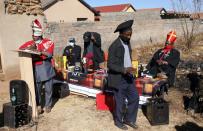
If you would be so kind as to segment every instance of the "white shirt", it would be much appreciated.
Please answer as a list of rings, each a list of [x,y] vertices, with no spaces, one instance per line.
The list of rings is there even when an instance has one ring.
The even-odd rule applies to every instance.
[[[132,67],[132,64],[130,54],[128,45],[124,44],[124,42],[120,39],[121,42],[125,50],[124,55],[124,65],[125,69],[127,67]]]

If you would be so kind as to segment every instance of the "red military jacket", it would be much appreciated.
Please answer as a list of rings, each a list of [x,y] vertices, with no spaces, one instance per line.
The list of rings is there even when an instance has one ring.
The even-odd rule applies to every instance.
[[[52,57],[53,55],[54,47],[54,43],[50,40],[45,38],[38,44],[36,44],[37,48],[37,51],[41,52],[42,51],[47,52],[49,55],[48,56],[44,55],[40,55],[39,59],[36,61],[35,60],[35,65],[39,65],[43,63],[43,60],[47,59],[48,57]],[[20,45],[19,49],[24,49],[34,44],[35,44],[33,40],[29,41],[25,43],[21,46]]]

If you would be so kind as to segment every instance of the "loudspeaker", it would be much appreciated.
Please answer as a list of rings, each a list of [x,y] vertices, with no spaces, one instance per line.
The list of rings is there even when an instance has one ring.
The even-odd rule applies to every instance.
[[[61,83],[63,82],[59,83],[54,83],[53,86],[53,93],[52,97],[57,98],[63,98],[69,95],[70,93],[69,87],[67,83]]]
[[[29,101],[29,91],[28,86],[26,82],[22,80],[13,80],[11,81],[10,82],[10,98],[12,105],[25,104],[27,104]]]
[[[4,126],[7,126],[11,128],[15,128],[28,124],[30,122],[32,113],[32,107],[27,104],[23,104],[12,106],[12,104],[10,103],[6,103],[3,105],[4,121]]]
[[[149,121],[151,125],[158,125],[169,124],[169,106],[168,102],[167,102],[162,98],[151,98],[147,100],[149,100],[149,101],[146,106],[147,106],[146,109],[146,116]]]

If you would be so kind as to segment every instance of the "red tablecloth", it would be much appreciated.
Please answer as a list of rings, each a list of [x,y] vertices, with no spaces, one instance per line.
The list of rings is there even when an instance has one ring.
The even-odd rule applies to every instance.
[[[139,95],[152,95],[153,91],[161,86],[165,83],[165,80],[161,79],[154,79],[145,77],[143,78],[136,78],[135,83],[135,85],[137,89]]]

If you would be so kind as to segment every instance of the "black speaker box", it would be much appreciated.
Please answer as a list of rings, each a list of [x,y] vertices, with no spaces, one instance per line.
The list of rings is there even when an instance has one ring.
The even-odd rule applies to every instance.
[[[22,80],[13,80],[11,81],[10,82],[10,99],[13,105],[23,104],[27,104],[29,101],[29,91],[28,86],[26,82]],[[15,97],[14,99],[12,98]]]
[[[167,102],[162,98],[151,98],[147,100],[149,100],[149,101],[146,106],[146,116],[149,121],[151,125],[160,125],[169,124],[169,106],[168,102]]]
[[[27,104],[22,104],[13,106],[11,103],[6,103],[3,105],[4,121],[4,126],[6,126],[12,128],[17,128],[24,125],[28,124],[30,122],[32,113],[32,107]]]
[[[69,95],[70,93],[69,87],[67,83],[63,83],[62,82],[58,83],[54,83],[53,86],[53,93],[52,97],[57,98],[63,98]]]

